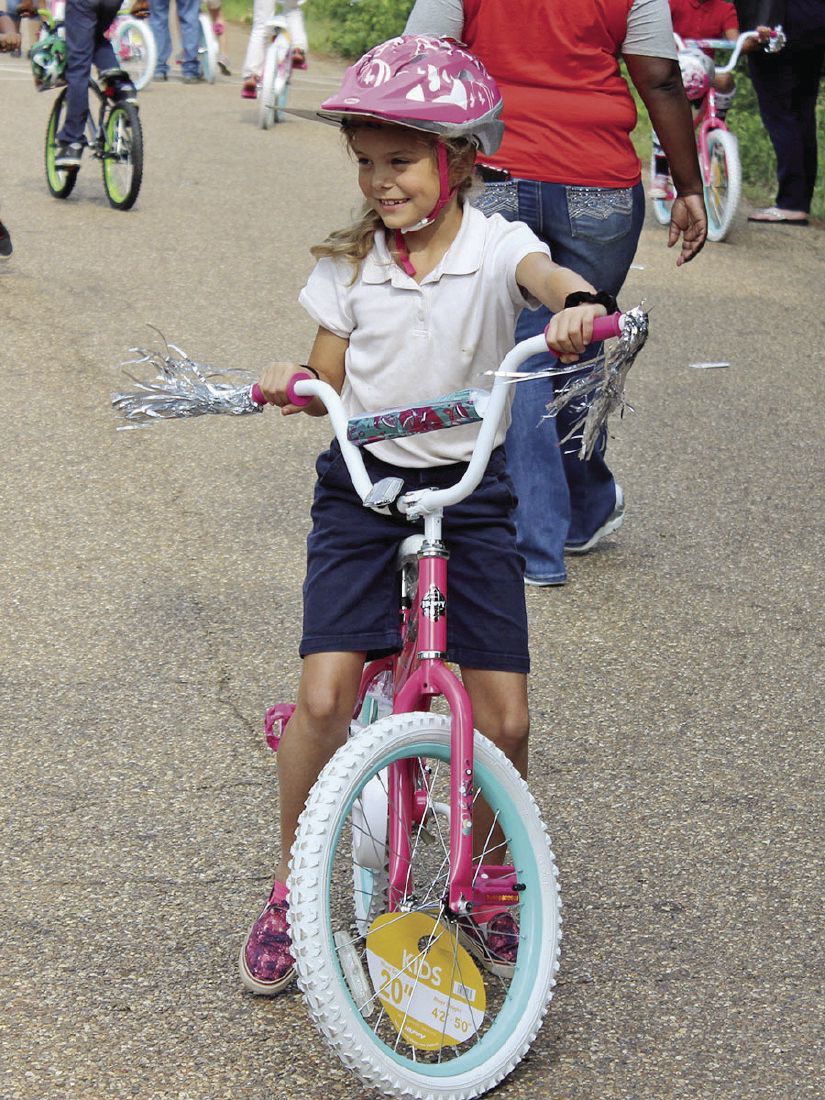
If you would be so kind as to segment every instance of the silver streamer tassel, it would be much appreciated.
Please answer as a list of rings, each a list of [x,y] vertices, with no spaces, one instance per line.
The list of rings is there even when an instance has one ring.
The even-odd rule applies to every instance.
[[[190,418],[208,414],[245,415],[262,411],[263,407],[251,398],[251,387],[255,379],[250,373],[236,368],[218,371],[193,361],[177,346],[168,343],[159,331],[165,348],[164,352],[135,348],[129,350],[138,357],[121,364],[121,369],[135,383],[135,388],[127,392],[113,394],[112,405],[127,421],[118,430],[143,427],[161,420]],[[153,375],[149,378],[137,377],[129,368],[147,365]]]
[[[567,384],[547,406],[548,416],[556,416],[561,409],[574,402],[581,414],[570,431],[560,442],[564,444],[573,438],[581,437],[581,445],[577,453],[580,460],[591,457],[599,436],[611,414],[618,411],[622,416],[625,409],[632,409],[625,399],[624,390],[626,377],[648,336],[648,315],[641,304],[623,314],[621,335],[607,353],[595,360],[587,371]]]

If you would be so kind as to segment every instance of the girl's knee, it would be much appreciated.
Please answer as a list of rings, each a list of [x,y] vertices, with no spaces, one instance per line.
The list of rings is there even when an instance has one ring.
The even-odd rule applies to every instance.
[[[493,722],[486,723],[486,728],[481,731],[511,759],[519,756],[526,750],[529,734],[529,717],[526,709],[516,707],[508,711],[499,713]]]

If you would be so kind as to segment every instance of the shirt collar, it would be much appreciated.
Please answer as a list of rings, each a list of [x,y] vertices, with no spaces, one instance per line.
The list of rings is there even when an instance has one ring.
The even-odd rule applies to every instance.
[[[438,281],[444,274],[457,275],[472,274],[480,269],[486,233],[486,218],[482,213],[465,202],[462,220],[457,236],[435,269],[425,277],[421,285]],[[420,286],[396,264],[390,255],[384,229],[379,229],[375,235],[373,247],[364,261],[361,278],[364,283],[378,284],[390,281],[396,287],[416,288]]]

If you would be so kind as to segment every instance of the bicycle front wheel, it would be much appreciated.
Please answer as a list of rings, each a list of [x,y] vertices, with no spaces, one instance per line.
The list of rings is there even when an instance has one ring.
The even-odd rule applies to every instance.
[[[282,36],[278,36],[267,48],[263,68],[258,113],[259,128],[268,129],[273,123],[282,121],[282,112],[286,108],[291,63],[290,58],[290,48]]]
[[[70,194],[77,182],[78,168],[62,169],[55,167],[55,160],[57,149],[57,135],[64,123],[66,112],[66,98],[67,92],[64,88],[59,94],[50,113],[45,144],[45,167],[47,184],[52,195],[65,200]]]
[[[202,74],[207,83],[215,83],[218,71],[219,44],[213,29],[210,17],[206,14],[199,14],[199,33],[198,58]]]
[[[134,205],[141,187],[143,168],[143,141],[141,125],[137,108],[133,104],[124,103],[113,106],[107,117],[104,128],[105,144],[103,154],[103,180],[109,204],[118,209],[127,210]]]
[[[289,918],[298,979],[317,1026],[345,1064],[384,1095],[439,1099],[478,1097],[503,1079],[523,1057],[536,1035],[550,1000],[558,966],[561,923],[557,873],[545,829],[527,786],[501,752],[479,733],[475,734],[475,792],[487,801],[505,838],[504,848],[489,837],[477,837],[477,865],[513,864],[520,904],[511,911],[518,919],[520,935],[515,967],[475,963],[461,924],[447,909],[451,764],[450,721],[446,716],[419,713],[390,716],[365,729],[341,748],[320,775],[302,815],[291,859]],[[385,897],[357,907],[352,888],[365,878],[374,892],[382,845],[393,840],[393,820],[376,831],[364,806],[364,790],[377,779],[386,784],[386,767],[410,760],[423,821],[412,830],[409,882],[403,903],[389,914]],[[358,876],[358,852],[373,875]],[[371,911],[371,931],[364,937],[364,911]]]
[[[738,206],[741,189],[741,171],[737,140],[734,134],[726,130],[718,129],[710,132],[708,136],[709,178],[704,187],[705,201],[708,217],[708,240],[718,242],[724,239],[730,230]]]
[[[128,17],[117,20],[112,43],[115,53],[120,65],[127,73],[138,90],[142,89],[152,80],[157,62],[157,50],[155,40],[148,20],[140,20]]]

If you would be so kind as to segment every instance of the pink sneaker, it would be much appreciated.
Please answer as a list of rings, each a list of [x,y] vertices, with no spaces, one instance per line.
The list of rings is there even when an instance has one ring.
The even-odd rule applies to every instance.
[[[304,50],[298,47],[293,49],[292,60],[292,66],[294,69],[306,71],[308,68],[307,58]]]
[[[282,991],[293,981],[296,975],[286,915],[289,905],[287,899],[287,887],[276,879],[267,903],[251,927],[240,951],[239,966],[241,981],[248,990],[258,995],[272,996]]]
[[[462,944],[481,964],[489,972],[501,977],[511,977],[514,972],[519,946],[519,925],[510,911],[500,913],[487,923],[478,923],[470,917],[463,918],[458,923],[459,937]]]
[[[245,99],[256,99],[258,94],[258,83],[255,77],[244,79],[241,90],[241,97]]]

